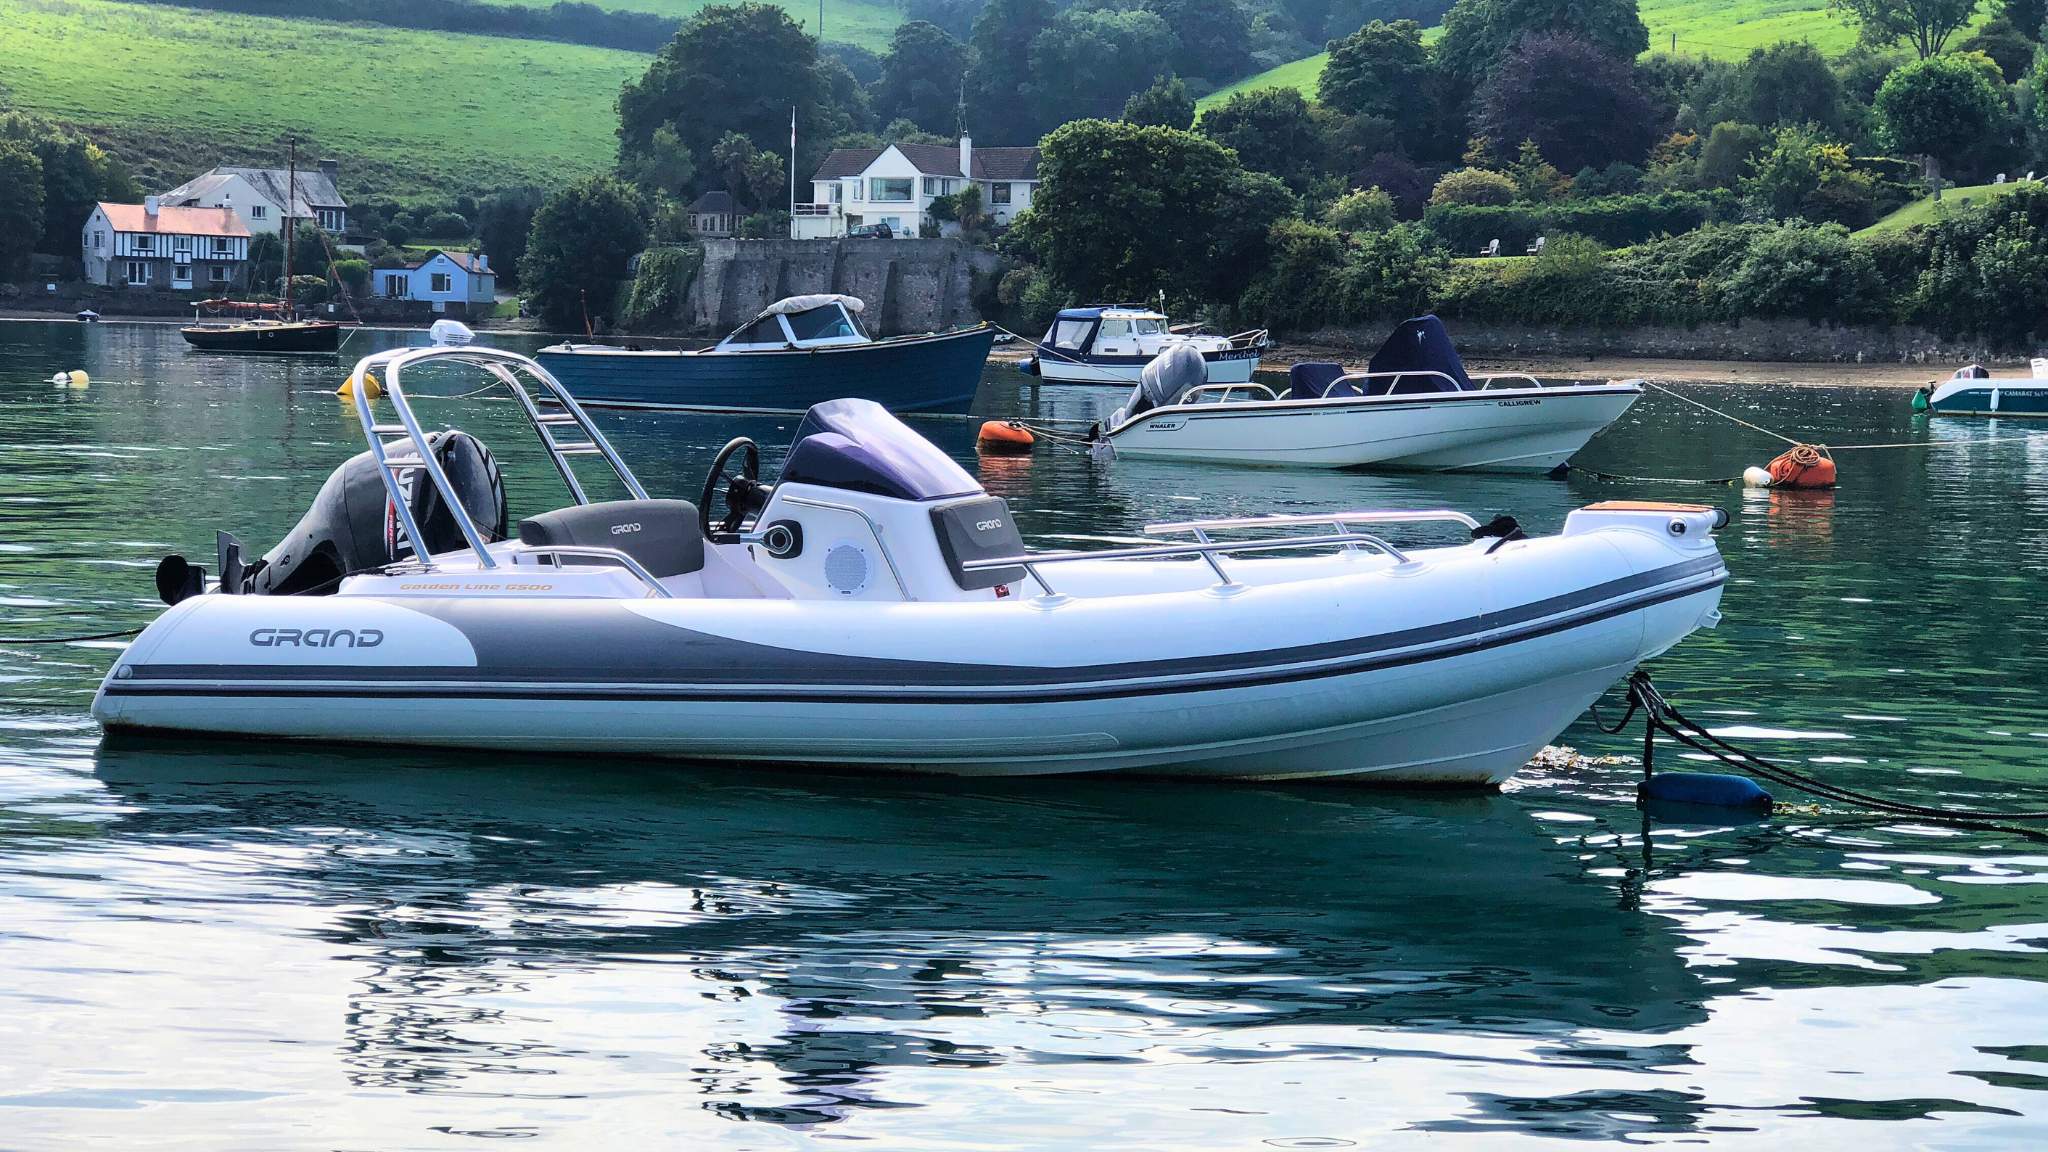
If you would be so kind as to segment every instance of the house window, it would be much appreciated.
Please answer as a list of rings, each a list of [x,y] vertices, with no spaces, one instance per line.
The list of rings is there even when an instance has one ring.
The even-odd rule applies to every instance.
[[[148,262],[138,260],[131,260],[126,262],[126,282],[131,285],[145,285],[148,281]]]
[[[940,181],[937,177],[925,176],[922,181],[924,195],[931,196],[941,195]]]
[[[385,296],[392,298],[402,298],[407,292],[407,277],[401,273],[394,273],[387,277],[385,283]]]
[[[843,191],[842,186],[836,182],[826,186],[827,192],[826,203],[841,204]]]
[[[870,178],[870,199],[885,202],[908,202],[913,200],[913,180],[907,178]]]
[[[212,242],[212,250],[215,255],[227,255],[231,253],[231,243],[228,239],[216,237]]]
[[[150,252],[154,250],[154,236],[147,234],[135,234],[132,238],[132,245],[134,250],[140,252]]]
[[[185,235],[173,236],[173,251],[180,253],[189,253],[193,246],[193,237]]]
[[[449,273],[432,273],[430,280],[430,291],[437,293],[445,293],[452,291],[452,279]]]
[[[173,264],[173,284],[189,285],[192,280],[192,268],[190,264]]]
[[[267,206],[261,205],[252,205],[249,210],[251,219],[256,220],[263,220],[267,218]]]
[[[997,182],[990,185],[990,203],[994,205],[1007,205],[1011,203],[1012,185],[1007,182]]]
[[[344,213],[340,210],[323,208],[317,210],[317,217],[319,226],[323,231],[334,232],[339,232],[343,230]]]
[[[103,249],[104,243],[104,231],[100,230],[94,230],[93,235],[92,247],[95,251],[99,251]]]
[[[209,266],[209,283],[216,285],[226,285],[230,279],[230,271],[228,267],[218,264]]]

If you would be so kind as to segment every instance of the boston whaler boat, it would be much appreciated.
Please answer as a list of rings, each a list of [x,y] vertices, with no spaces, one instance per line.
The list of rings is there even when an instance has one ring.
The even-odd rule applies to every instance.
[[[853,296],[820,294],[779,299],[712,348],[690,351],[646,350],[569,342],[540,349],[536,358],[584,404],[613,407],[802,412],[818,402],[850,396],[873,400],[896,412],[966,412],[975,396],[996,332],[985,324],[935,333],[875,339],[860,324],[865,302]]]
[[[1115,454],[1273,466],[1551,472],[1629,408],[1644,390],[1639,382],[1546,385],[1526,374],[1469,377],[1440,320],[1428,315],[1400,324],[1362,373],[1347,373],[1337,364],[1297,363],[1284,396],[1259,383],[1221,385],[1206,381],[1201,361],[1181,349],[1170,349],[1146,369],[1129,401],[1094,432]]]
[[[1348,778],[1486,786],[1507,778],[1631,668],[1714,622],[1726,570],[1710,533],[1726,517],[1716,508],[1606,503],[1571,513],[1560,535],[1527,540],[1506,520],[1482,529],[1455,511],[1376,511],[1152,524],[1158,543],[1098,552],[1026,552],[1010,511],[943,453],[872,402],[847,399],[815,406],[801,422],[776,484],[761,481],[754,442],[736,438],[713,461],[699,503],[652,499],[570,394],[533,360],[499,349],[464,347],[381,351],[355,366],[352,394],[371,448],[339,467],[287,540],[250,566],[224,534],[218,586],[175,556],[159,567],[158,588],[172,604],[116,661],[93,704],[109,732],[151,730],[990,775],[1109,771],[1248,779]],[[512,394],[566,483],[573,503],[508,526],[504,487],[491,454],[460,430],[424,431],[403,382],[428,363],[475,367]],[[629,498],[592,503],[572,463],[597,455]],[[1377,533],[1432,523],[1456,525],[1461,543],[1402,548]],[[392,416],[379,423],[362,378],[380,376]]]
[[[1206,380],[1211,383],[1243,383],[1251,379],[1269,342],[1264,329],[1223,337],[1192,332],[1170,325],[1165,314],[1136,304],[1061,309],[1024,369],[1050,382],[1121,385],[1137,382],[1144,366],[1169,348],[1186,348],[1199,353],[1206,366]]]

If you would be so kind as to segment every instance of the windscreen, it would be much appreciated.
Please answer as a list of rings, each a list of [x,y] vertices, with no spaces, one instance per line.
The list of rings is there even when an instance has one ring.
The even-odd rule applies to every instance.
[[[947,455],[871,400],[843,399],[812,406],[799,427],[780,476],[783,483],[805,483],[908,500],[926,500],[981,493],[981,486]]]
[[[815,340],[860,336],[837,303],[786,316],[787,321],[796,339],[801,340]]]

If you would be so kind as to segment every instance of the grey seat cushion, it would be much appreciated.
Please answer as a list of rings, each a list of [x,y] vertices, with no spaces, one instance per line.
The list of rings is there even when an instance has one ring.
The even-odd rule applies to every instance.
[[[518,535],[523,544],[610,548],[626,553],[659,579],[700,571],[704,566],[704,541],[696,505],[684,500],[652,499],[603,502],[566,508],[521,520]]]

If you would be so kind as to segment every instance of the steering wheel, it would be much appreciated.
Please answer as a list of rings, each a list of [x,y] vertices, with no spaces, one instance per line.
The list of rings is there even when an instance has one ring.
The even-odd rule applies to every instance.
[[[753,439],[742,436],[733,439],[723,446],[714,459],[702,490],[698,504],[700,527],[707,539],[721,543],[735,543],[740,526],[748,515],[757,513],[765,507],[769,488],[759,482],[759,450]],[[722,480],[726,514],[715,526],[712,519],[712,504],[719,494]],[[728,468],[734,456],[743,448],[745,454],[739,475],[729,474]]]

